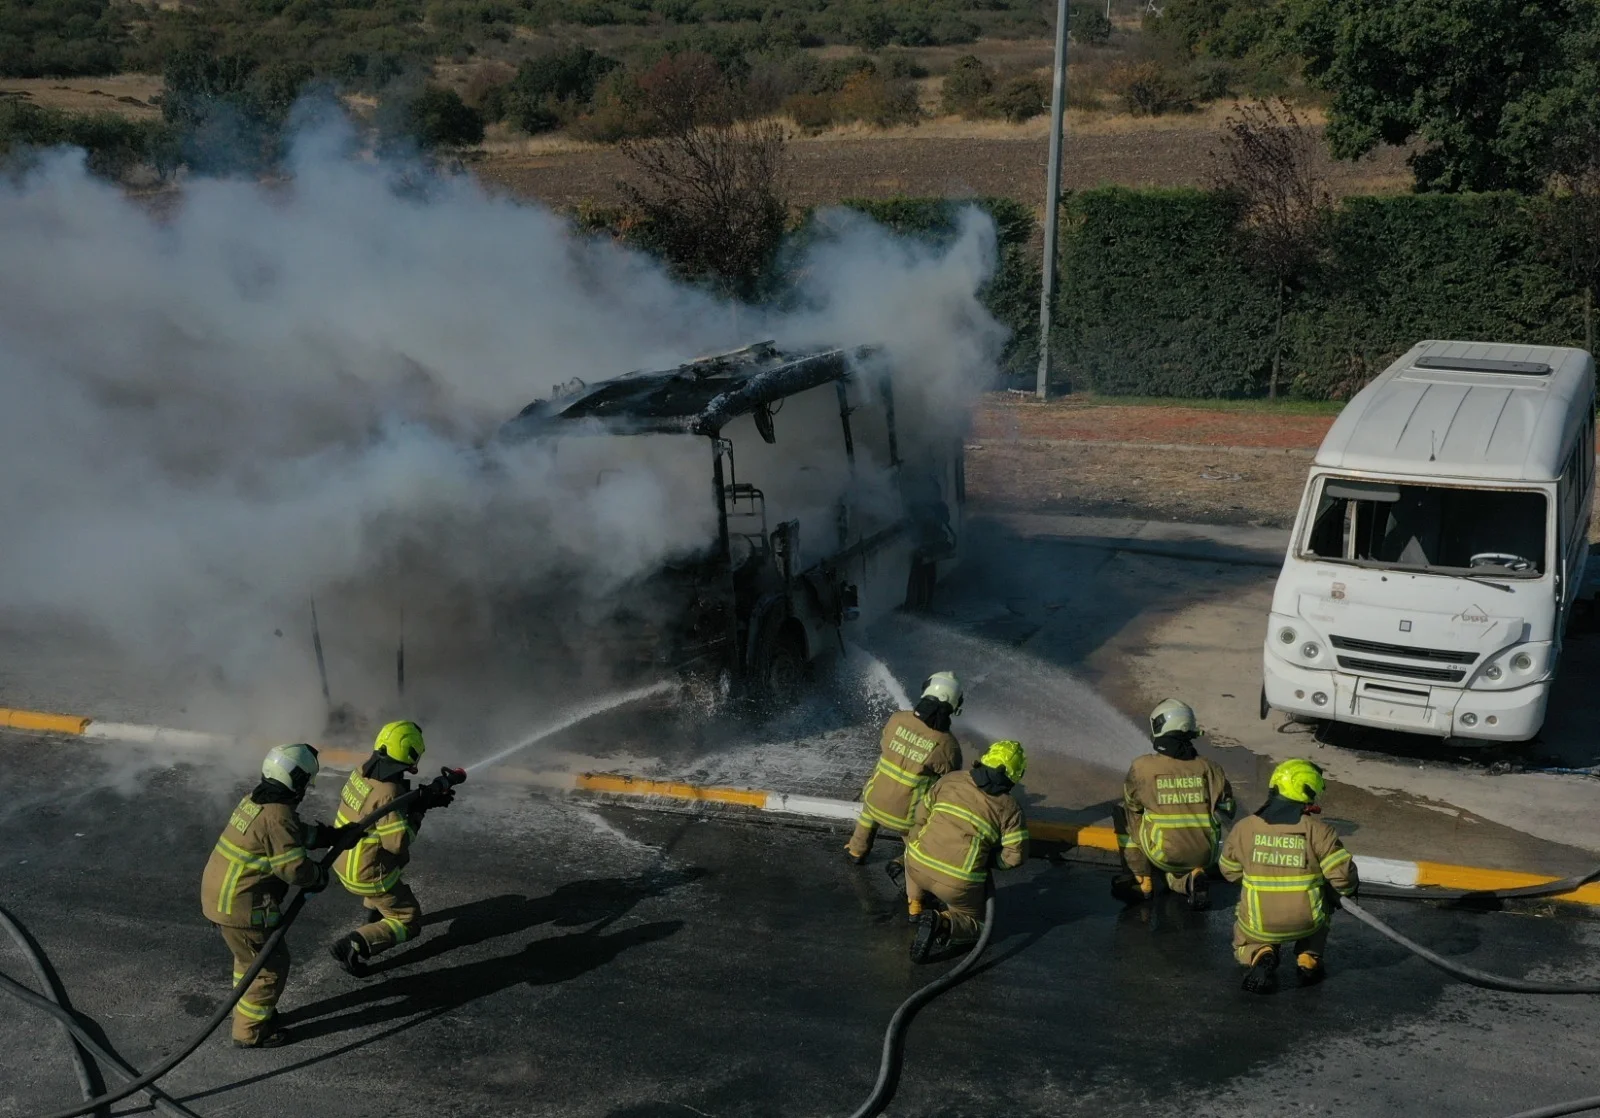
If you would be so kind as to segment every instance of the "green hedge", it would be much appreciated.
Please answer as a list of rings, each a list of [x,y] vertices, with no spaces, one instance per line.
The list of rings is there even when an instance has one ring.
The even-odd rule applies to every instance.
[[[1076,194],[1064,204],[1061,273],[1055,314],[1055,348],[1073,384],[1105,394],[1147,396],[1237,396],[1253,393],[1270,366],[1276,285],[1251,270],[1236,250],[1238,206],[1226,197],[1194,190],[1134,190],[1114,188]]]
[[[1508,194],[1480,195],[1416,195],[1348,198],[1334,216],[1324,265],[1296,301],[1286,327],[1285,369],[1297,394],[1315,398],[1343,398],[1422,338],[1454,338],[1561,345],[1583,345],[1582,294],[1554,265],[1541,232],[1545,207],[1564,203]]]
[[[1420,339],[1455,338],[1570,345],[1584,341],[1581,292],[1555,265],[1542,231],[1549,207],[1563,202],[1506,194],[1361,197],[1345,200],[1332,214],[1324,236],[1321,262],[1287,301],[1282,373],[1296,394],[1312,398],[1343,398]],[[1117,395],[1218,397],[1260,394],[1271,366],[1276,282],[1248,260],[1234,202],[1225,196],[1191,190],[1138,191],[1114,188],[1084,192],[1065,201],[1057,351],[1063,354],[1064,377],[1075,388]]]

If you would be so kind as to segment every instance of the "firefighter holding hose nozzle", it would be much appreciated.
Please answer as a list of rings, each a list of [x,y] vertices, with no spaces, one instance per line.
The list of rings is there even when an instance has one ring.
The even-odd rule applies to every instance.
[[[1166,699],[1152,710],[1149,722],[1154,752],[1135,759],[1126,776],[1121,814],[1116,820],[1118,842],[1127,872],[1112,881],[1112,896],[1132,905],[1152,898],[1155,893],[1155,872],[1162,872],[1171,891],[1184,895],[1190,908],[1198,910],[1209,907],[1208,872],[1216,863],[1221,844],[1221,819],[1232,819],[1236,811],[1233,793],[1221,765],[1199,756],[1193,743],[1200,733],[1194,710],[1180,700]]]
[[[311,894],[327,885],[327,867],[307,857],[310,850],[331,846],[339,836],[335,828],[301,821],[296,810],[321,767],[315,749],[302,743],[274,747],[262,762],[260,783],[236,805],[204,868],[201,902],[206,918],[217,926],[232,955],[235,985],[245,973],[282,917],[280,906],[291,885]],[[279,944],[233,1009],[232,1040],[238,1048],[275,1048],[289,1041],[285,1031],[274,1026],[275,1008],[289,976],[291,961],[286,940]]]
[[[334,873],[347,891],[359,897],[375,918],[329,946],[330,954],[348,974],[364,978],[370,958],[415,936],[423,911],[410,886],[401,879],[426,811],[451,804],[455,792],[446,782],[436,781],[419,789],[418,797],[406,810],[387,813],[334,861]],[[367,817],[411,790],[405,775],[415,774],[426,747],[420,727],[413,721],[395,721],[384,726],[377,735],[372,755],[348,778],[340,794],[341,804],[335,820],[342,825]]]
[[[1279,945],[1294,943],[1298,980],[1302,986],[1319,983],[1326,975],[1322,963],[1332,909],[1325,890],[1353,898],[1359,884],[1355,862],[1331,826],[1316,816],[1326,783],[1321,768],[1306,759],[1290,759],[1278,765],[1271,775],[1269,795],[1260,810],[1238,822],[1228,836],[1219,864],[1225,879],[1241,883],[1233,940],[1235,959],[1247,968],[1242,987],[1250,993],[1269,994],[1276,990]]]
[[[1014,741],[994,742],[969,771],[947,773],[916,805],[916,827],[906,847],[905,881],[909,906],[918,912],[917,930],[910,952],[912,962],[927,962],[936,951],[977,941],[982,931],[982,911],[991,868],[1010,869],[1026,864],[1029,836],[1022,808],[1011,792],[1025,774],[1027,761],[1023,745]],[[921,907],[926,893],[937,899],[943,909]]]
[[[878,762],[861,793],[862,809],[854,832],[845,850],[852,864],[862,865],[870,853],[880,826],[904,835],[913,828],[917,804],[940,776],[962,768],[960,744],[950,730],[952,717],[960,713],[964,698],[961,684],[953,672],[943,671],[931,675],[924,684],[921,696],[911,711],[898,711],[890,717],[882,732]],[[899,860],[891,864],[891,874],[899,883]]]

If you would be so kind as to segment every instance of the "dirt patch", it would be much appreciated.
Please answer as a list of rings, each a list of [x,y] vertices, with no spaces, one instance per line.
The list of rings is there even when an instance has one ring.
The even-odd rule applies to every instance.
[[[1045,183],[1048,125],[1007,126],[983,123],[952,130],[932,121],[926,127],[889,133],[849,132],[798,139],[792,144],[791,199],[799,206],[830,204],[849,197],[928,196],[1007,196],[1037,205]],[[1204,156],[1213,132],[1184,125],[1151,126],[1119,131],[1103,120],[1096,131],[1068,128],[1064,151],[1063,186],[1072,191],[1107,185],[1136,187],[1203,186],[1208,182],[1209,162]],[[491,152],[473,162],[479,174],[492,186],[561,207],[588,200],[610,205],[622,200],[615,184],[629,172],[628,162],[613,148],[533,153]],[[1388,150],[1355,164],[1330,164],[1330,187],[1338,195],[1404,191],[1410,185],[1402,151]]]
[[[77,112],[110,111],[137,119],[152,119],[160,114],[159,107],[149,101],[163,88],[160,75],[125,74],[108,77],[77,79],[9,79],[0,81],[0,96],[11,96],[41,107]]]
[[[1179,406],[1107,405],[1069,401],[1041,403],[1011,394],[987,396],[975,415],[974,434],[981,439],[1081,440],[1230,447],[1316,449],[1334,420],[1334,415],[1273,414],[1269,412],[1227,411]]]
[[[1292,524],[1310,464],[1303,458],[1219,449],[1173,451],[1105,445],[1036,445],[979,442],[968,443],[966,462],[967,490],[974,510],[1042,511],[1190,522],[1286,527]]]

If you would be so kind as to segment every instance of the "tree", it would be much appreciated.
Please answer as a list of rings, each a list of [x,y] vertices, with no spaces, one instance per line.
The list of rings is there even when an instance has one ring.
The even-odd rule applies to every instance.
[[[710,279],[720,289],[746,298],[755,294],[768,271],[783,236],[787,215],[784,187],[787,135],[780,124],[744,114],[738,95],[709,56],[688,52],[665,58],[638,80],[643,109],[652,122],[652,138],[624,140],[620,148],[639,175],[635,180],[621,184],[641,230],[640,240],[685,276]]]
[[[1596,296],[1600,289],[1600,143],[1591,148],[1592,158],[1588,166],[1574,168],[1552,179],[1550,202],[1543,214],[1547,251],[1568,278],[1582,290],[1585,349],[1593,354],[1595,346],[1594,320]]]
[[[1287,33],[1313,83],[1332,93],[1327,140],[1336,157],[1357,158],[1380,144],[1402,145],[1421,140],[1421,149],[1410,157],[1418,189],[1447,191],[1538,190],[1569,158],[1567,136],[1589,132],[1600,113],[1600,4],[1585,0],[1291,0]]]
[[[1235,109],[1225,122],[1221,152],[1214,154],[1216,187],[1239,198],[1246,242],[1253,263],[1276,282],[1275,321],[1268,395],[1276,398],[1281,374],[1283,325],[1290,293],[1299,289],[1316,259],[1333,201],[1320,172],[1321,145],[1318,137],[1285,102],[1258,101]]]
[[[1098,3],[1073,4],[1070,9],[1069,33],[1073,42],[1082,45],[1104,45],[1109,42],[1114,27],[1106,13]]]
[[[460,147],[480,144],[484,137],[484,122],[478,112],[466,105],[454,90],[436,86],[427,86],[409,102],[406,108],[407,131],[421,148]]]

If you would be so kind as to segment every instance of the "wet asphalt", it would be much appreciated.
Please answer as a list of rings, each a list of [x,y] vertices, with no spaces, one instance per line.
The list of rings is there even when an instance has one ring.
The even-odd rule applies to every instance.
[[[899,1001],[935,972],[906,961],[910,933],[882,867],[886,846],[861,870],[846,865],[836,833],[540,799],[485,779],[425,823],[410,879],[430,914],[425,936],[385,957],[379,974],[360,982],[337,971],[324,946],[359,921],[360,905],[334,888],[313,901],[289,937],[297,961],[282,1008],[298,1042],[277,1052],[236,1052],[221,1029],[166,1084],[200,1115],[382,1115],[765,1116],[849,1114],[872,1085],[883,1027]],[[1037,860],[1001,879],[996,940],[976,975],[915,1018],[892,1115],[1494,1115],[1600,1090],[1600,1002],[1592,998],[1532,998],[1464,988],[1341,916],[1335,927],[1325,985],[1259,999],[1242,993],[1228,947],[1229,907],[1191,914],[1171,899],[1130,911],[1110,899],[1105,869]],[[0,901],[42,942],[73,999],[129,1061],[147,1067],[193,1031],[227,991],[228,955],[199,912],[198,881],[207,852],[239,791],[196,765],[109,773],[96,747],[5,737],[0,751]],[[1542,911],[1472,914],[1375,899],[1368,907],[1451,957],[1502,973],[1594,981],[1600,922]],[[76,1087],[55,1025],[7,1003],[0,1010],[0,1114],[36,1115],[74,1101]],[[314,792],[310,814],[328,816],[339,779],[329,775]],[[0,970],[24,977],[21,956],[2,944]]]

